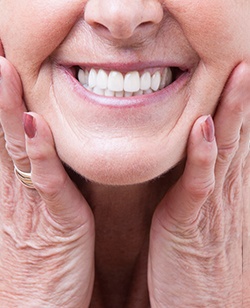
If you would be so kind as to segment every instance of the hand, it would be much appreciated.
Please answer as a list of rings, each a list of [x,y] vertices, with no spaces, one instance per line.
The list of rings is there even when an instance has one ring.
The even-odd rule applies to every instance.
[[[0,57],[1,76],[0,81],[0,166],[1,179],[0,184],[0,307],[73,307],[88,307],[92,292],[94,273],[94,224],[92,212],[84,198],[70,179],[57,155],[50,129],[42,117],[34,113],[25,113],[24,119],[25,106],[22,100],[22,89],[21,82],[13,66],[5,58]],[[31,170],[32,179],[35,189],[24,187],[14,175],[14,164],[22,171],[27,172]],[[24,123],[25,135],[22,122]]]
[[[249,237],[250,221],[250,156],[249,151],[250,129],[250,70],[247,65],[242,63],[233,72],[226,86],[214,118],[214,125],[211,117],[203,116],[197,120],[192,129],[188,143],[187,158],[183,175],[166,195],[154,214],[151,231],[148,272],[148,280],[150,295],[151,307],[186,307],[249,307],[250,303],[250,265],[250,241]]]

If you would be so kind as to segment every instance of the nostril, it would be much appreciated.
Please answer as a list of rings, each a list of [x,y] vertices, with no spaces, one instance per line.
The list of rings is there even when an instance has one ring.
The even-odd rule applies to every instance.
[[[102,24],[97,22],[94,22],[91,26],[96,30],[104,31],[108,31],[108,28]]]
[[[140,25],[141,27],[145,27],[150,25],[153,23],[149,21],[145,21],[147,22],[142,22]]]

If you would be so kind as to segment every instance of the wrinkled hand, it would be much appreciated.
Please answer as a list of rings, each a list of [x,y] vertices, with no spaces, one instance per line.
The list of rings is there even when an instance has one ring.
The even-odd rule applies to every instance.
[[[204,116],[198,119],[192,129],[188,144],[186,165],[183,175],[171,190],[166,195],[156,210],[152,224],[150,241],[149,262],[148,270],[149,274],[148,281],[152,308],[169,307],[217,307],[250,307],[250,248],[249,230],[250,222],[250,158],[249,151],[250,129],[250,70],[246,64],[241,63],[233,72],[226,86],[214,118],[214,127],[210,117]]]
[[[25,106],[22,100],[22,89],[21,82],[14,68],[5,58],[1,57],[0,62],[1,73],[0,84],[0,184],[0,307],[82,307],[88,307],[92,291],[94,272],[94,225],[92,213],[87,203],[68,176],[56,153],[51,132],[47,124],[42,117],[34,113],[29,113],[24,116]],[[23,186],[14,175],[14,164],[21,170],[25,172],[32,171],[32,180],[36,189],[30,189]],[[26,137],[23,128],[23,123],[26,133]]]

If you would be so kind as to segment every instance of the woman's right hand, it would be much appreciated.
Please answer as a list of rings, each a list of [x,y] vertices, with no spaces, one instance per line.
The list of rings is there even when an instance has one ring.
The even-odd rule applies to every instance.
[[[22,87],[20,79],[14,67],[4,58],[0,57],[0,179],[0,307],[88,307],[91,298],[94,276],[94,222],[92,213],[87,203],[67,174],[56,152],[51,132],[47,124],[42,117],[34,113],[25,113],[25,105],[22,99]],[[32,179],[35,189],[26,188],[16,177],[14,173],[14,164],[22,171],[27,172],[31,171]]]

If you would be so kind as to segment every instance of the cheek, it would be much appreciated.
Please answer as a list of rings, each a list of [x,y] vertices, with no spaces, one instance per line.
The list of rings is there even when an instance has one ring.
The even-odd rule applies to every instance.
[[[250,1],[237,0],[239,1],[219,0],[202,1],[196,0],[188,0],[183,3],[183,1],[177,0],[166,0],[165,2],[170,12],[176,18],[189,41],[191,45],[196,51],[204,62],[208,64],[215,63],[231,63],[235,65],[241,60],[245,58],[249,58],[250,50],[249,30],[250,26]]]
[[[69,1],[63,0],[57,0],[53,1],[45,0],[44,1],[38,0],[31,1],[25,0],[19,1],[7,0],[3,3],[4,7],[5,15],[0,17],[1,27],[0,34],[6,57],[15,65],[17,69],[23,66],[23,69],[27,68],[31,74],[55,49],[64,39],[70,31],[77,19],[84,12],[84,1],[76,0]]]

